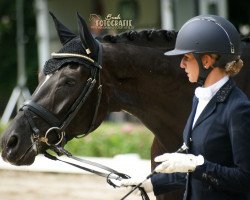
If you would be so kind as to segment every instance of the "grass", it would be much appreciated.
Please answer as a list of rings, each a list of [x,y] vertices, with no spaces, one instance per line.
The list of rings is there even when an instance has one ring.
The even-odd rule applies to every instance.
[[[65,148],[75,155],[82,156],[105,157],[112,157],[118,154],[131,153],[135,153],[139,154],[141,158],[146,159],[150,159],[150,149],[153,138],[153,134],[141,124],[122,123],[118,123],[104,122],[101,126],[92,133],[83,138],[77,139],[73,139],[72,141],[68,142]],[[0,125],[0,136],[6,127],[7,126]]]

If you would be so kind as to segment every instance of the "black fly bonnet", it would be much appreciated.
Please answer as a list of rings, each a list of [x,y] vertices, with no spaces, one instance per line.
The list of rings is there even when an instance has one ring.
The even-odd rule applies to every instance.
[[[43,70],[44,75],[47,75],[53,73],[58,70],[65,65],[70,63],[74,63],[82,65],[87,66],[90,64],[93,65],[93,64],[99,67],[100,67],[98,63],[97,63],[92,59],[88,56],[85,56],[86,52],[86,51],[83,47],[81,42],[80,37],[75,37],[64,45],[62,49],[56,53],[51,53],[52,58],[46,62],[44,67]],[[101,62],[100,60],[99,63]]]
[[[64,66],[65,64],[72,63],[80,64],[86,66],[93,65],[100,68],[102,49],[100,43],[94,39],[89,31],[86,23],[78,13],[77,14],[79,34],[81,36],[78,36],[73,33],[65,26],[60,22],[57,19],[52,13],[50,13],[53,18],[59,38],[63,46],[57,53],[51,53],[52,58],[46,62],[42,72],[46,75],[54,72]]]

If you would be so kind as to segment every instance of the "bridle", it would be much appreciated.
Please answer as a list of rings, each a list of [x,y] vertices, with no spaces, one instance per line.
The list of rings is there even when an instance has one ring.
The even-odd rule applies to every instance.
[[[21,110],[23,110],[26,117],[32,130],[34,138],[39,138],[40,141],[45,143],[49,146],[53,145],[49,141],[48,137],[53,131],[57,132],[59,139],[54,145],[58,145],[62,143],[65,138],[65,130],[77,114],[90,95],[94,88],[97,82],[98,86],[97,88],[98,92],[95,107],[93,118],[87,131],[84,135],[86,135],[93,130],[95,123],[101,98],[102,92],[102,86],[100,76],[101,67],[102,49],[101,45],[99,44],[98,60],[97,62],[88,56],[79,54],[67,53],[51,53],[52,58],[60,59],[63,58],[81,58],[85,60],[89,65],[91,72],[86,84],[78,97],[71,106],[68,111],[64,118],[60,120],[51,112],[42,106],[31,100],[24,103]],[[47,122],[51,126],[42,137],[42,132],[35,124],[31,116],[31,113],[35,114]]]
[[[90,77],[87,82],[79,96],[74,102],[65,116],[61,121],[51,112],[42,106],[31,100],[24,103],[24,104],[20,110],[23,111],[33,132],[32,136],[34,141],[21,157],[21,158],[25,156],[36,143],[41,142],[45,143],[48,147],[59,155],[64,155],[79,162],[94,166],[109,172],[110,173],[106,173],[102,172],[85,167],[81,166],[77,164],[62,160],[52,155],[45,151],[44,155],[48,158],[54,160],[58,160],[60,161],[81,169],[95,174],[107,178],[107,182],[114,187],[119,187],[110,180],[113,179],[119,180],[130,178],[128,175],[119,172],[101,164],[97,163],[73,156],[73,155],[64,149],[62,145],[65,141],[65,130],[77,114],[90,95],[93,90],[97,82],[98,84],[97,90],[98,90],[96,103],[93,117],[87,132],[83,134],[85,136],[93,130],[95,123],[100,103],[102,92],[102,87],[100,75],[101,66],[102,50],[102,45],[98,42],[99,45],[98,58],[97,62],[88,56],[79,54],[67,53],[51,53],[52,58],[81,58],[85,60],[90,65],[91,73]],[[42,131],[38,128],[32,118],[32,113],[46,121],[50,126],[43,136]],[[59,139],[55,142],[51,143],[48,138],[49,134],[54,134],[52,133],[56,132]],[[141,195],[143,200],[149,200],[147,194],[144,189],[140,187]]]

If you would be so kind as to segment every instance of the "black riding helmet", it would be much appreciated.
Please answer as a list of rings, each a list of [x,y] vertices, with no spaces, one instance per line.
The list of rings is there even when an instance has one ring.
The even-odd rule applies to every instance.
[[[199,65],[199,71],[198,84],[202,86],[212,69],[205,69],[203,65],[201,60],[200,55],[205,53],[212,54],[216,54],[220,56],[214,66],[223,67],[229,62],[237,59],[240,54],[240,36],[238,32],[232,23],[225,19],[219,16],[211,15],[201,15],[193,18],[186,22],[182,27],[178,33],[174,50],[166,52],[165,55],[170,56],[178,55],[182,55],[188,53],[193,53]]]

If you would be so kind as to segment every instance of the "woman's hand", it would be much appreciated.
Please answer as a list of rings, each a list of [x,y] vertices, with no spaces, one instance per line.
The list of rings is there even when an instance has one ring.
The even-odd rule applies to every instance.
[[[120,182],[121,186],[127,187],[131,190],[132,187],[137,185],[141,183],[142,181],[142,185],[140,187],[144,188],[145,192],[149,193],[152,192],[153,192],[153,186],[151,180],[152,179],[147,179],[146,181],[144,177],[144,179],[140,178],[130,178],[128,179],[122,179]],[[140,192],[138,188],[136,191],[135,189],[135,194],[140,195]]]
[[[194,171],[197,166],[200,165],[204,164],[204,160],[203,156],[199,155],[200,156],[196,156],[192,154],[172,153],[166,153],[162,155],[155,158],[155,162],[163,162],[155,168],[155,171],[159,173],[172,173],[179,172],[183,173],[190,172]]]

